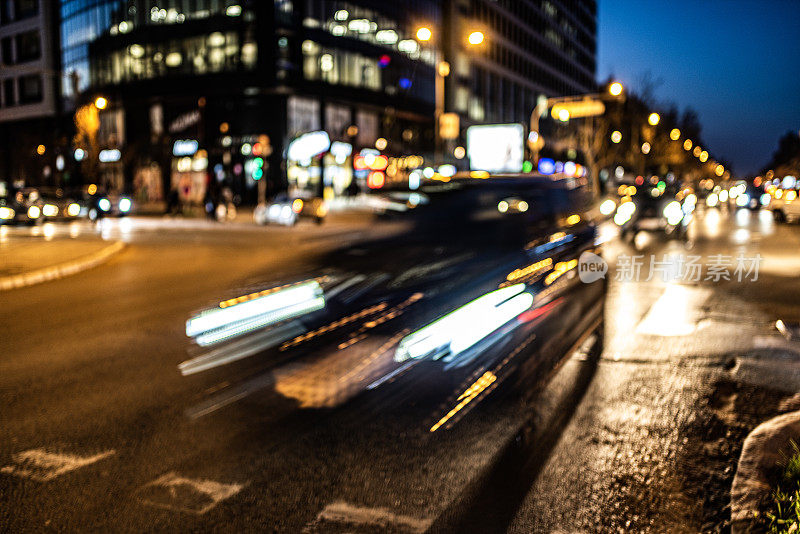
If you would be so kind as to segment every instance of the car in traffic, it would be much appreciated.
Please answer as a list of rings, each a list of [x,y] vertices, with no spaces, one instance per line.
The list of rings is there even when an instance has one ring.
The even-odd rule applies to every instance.
[[[692,222],[697,202],[697,197],[691,189],[672,185],[668,186],[665,182],[660,181],[655,184],[643,185],[638,187],[632,186],[627,189],[626,196],[622,198],[614,214],[613,220],[620,228],[623,238],[631,238],[641,231],[661,233],[671,238],[686,239],[688,231],[688,225]]]
[[[4,189],[4,194],[0,199],[0,224],[12,225],[13,224],[40,224],[45,221],[42,212],[43,203],[40,197],[38,189],[29,187],[24,187],[13,189]]]
[[[789,188],[780,188],[775,190],[771,196],[767,207],[773,214],[774,219],[778,222],[800,221],[800,189],[793,187]]]
[[[41,187],[39,191],[41,202],[41,214],[44,221],[63,221],[74,220],[80,216],[80,204],[62,188],[56,187]]]
[[[272,224],[287,226],[293,226],[303,219],[311,220],[319,224],[323,223],[328,211],[325,201],[319,197],[301,197],[282,193],[277,195],[268,203],[259,205],[254,211],[254,219],[256,223],[261,225]]]
[[[447,429],[498,388],[526,394],[551,375],[574,349],[594,338],[597,351],[602,345],[602,321],[606,286],[595,222],[590,217],[593,194],[570,181],[532,175],[500,175],[485,179],[460,179],[421,185],[404,210],[392,209],[391,230],[383,233],[377,221],[372,240],[356,242],[306,261],[289,273],[278,273],[237,292],[221,293],[212,305],[189,316],[184,328],[193,345],[190,358],[178,366],[184,376],[229,373],[244,384],[263,384],[298,409],[327,409],[364,398],[368,407],[376,394],[391,399],[390,409],[404,407],[404,415],[421,412],[426,433]],[[387,203],[400,204],[397,192],[386,191]]]
[[[129,215],[132,211],[134,206],[132,199],[128,196],[117,193],[110,193],[94,184],[89,184],[78,189],[73,195],[80,207],[80,215],[87,217],[91,220],[94,221],[107,217],[123,217]]]

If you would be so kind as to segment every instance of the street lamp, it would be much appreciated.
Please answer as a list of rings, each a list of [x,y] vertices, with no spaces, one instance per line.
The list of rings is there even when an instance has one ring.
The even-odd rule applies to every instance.
[[[677,141],[680,137],[681,133],[679,129],[677,128],[673,128],[670,133],[670,137],[673,141]]]
[[[655,126],[659,124],[660,120],[660,114],[654,112],[650,114],[648,118],[648,122],[651,126]]]
[[[468,39],[469,44],[474,45],[479,45],[483,43],[485,38],[483,32],[479,31],[475,31],[469,34]]]
[[[94,104],[97,109],[102,110],[106,108],[108,104],[108,100],[104,97],[100,96],[95,99]]]
[[[686,151],[688,151],[692,149],[693,144],[691,140],[690,139],[686,139],[684,142],[683,146]]]
[[[429,28],[425,27],[421,27],[417,30],[416,34],[417,40],[425,42],[430,41],[432,37],[432,32]]]
[[[624,89],[622,84],[618,82],[615,82],[611,83],[608,89],[609,94],[613,96],[620,96],[622,93]]]
[[[622,139],[622,135],[620,131],[616,130],[612,132],[611,136],[611,140],[614,144],[618,144],[620,143]]]

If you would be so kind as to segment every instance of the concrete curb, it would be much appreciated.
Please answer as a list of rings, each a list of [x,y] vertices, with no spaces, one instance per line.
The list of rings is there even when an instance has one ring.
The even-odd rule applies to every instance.
[[[745,439],[731,490],[731,530],[733,534],[753,532],[755,528],[755,513],[773,489],[769,479],[770,474],[788,451],[790,439],[800,440],[800,411],[780,415],[765,422],[754,429]]]
[[[34,270],[12,276],[0,277],[0,291],[15,289],[61,278],[81,272],[102,264],[126,247],[125,243],[118,241],[92,254],[78,259],[52,266]]]

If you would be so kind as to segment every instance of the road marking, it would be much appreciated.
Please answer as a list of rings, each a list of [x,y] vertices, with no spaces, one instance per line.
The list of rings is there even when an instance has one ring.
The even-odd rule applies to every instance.
[[[89,465],[115,454],[115,450],[110,450],[91,456],[84,457],[70,454],[51,453],[41,449],[32,449],[15,454],[12,458],[15,464],[0,468],[0,472],[41,482],[46,482],[64,474]]]
[[[692,334],[697,329],[697,324],[701,316],[701,307],[713,292],[706,288],[697,288],[674,284],[667,286],[663,294],[659,297],[639,324],[636,330],[636,334],[641,334],[661,336],[684,336]]]
[[[384,508],[377,508],[361,507],[342,502],[335,502],[328,505],[317,515],[316,519],[305,528],[305,532],[313,532],[320,527],[321,531],[326,531],[323,524],[344,524],[359,527],[376,527],[393,532],[422,533],[428,530],[432,523],[432,519],[419,519],[404,515],[397,515]]]
[[[141,501],[145,504],[169,510],[201,515],[209,511],[222,501],[236,495],[247,484],[228,484],[202,479],[191,479],[183,477],[173,472],[169,472],[139,489],[137,493]]]

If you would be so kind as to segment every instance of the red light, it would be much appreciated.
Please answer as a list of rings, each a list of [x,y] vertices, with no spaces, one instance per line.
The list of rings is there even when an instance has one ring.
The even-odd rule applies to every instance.
[[[364,156],[358,155],[355,157],[354,164],[354,168],[357,170],[367,170],[368,168],[365,162],[365,160]]]
[[[261,143],[256,142],[258,143],[253,144],[252,149],[252,155],[256,156],[260,156],[263,152],[263,148],[261,144]]]
[[[367,184],[369,188],[373,189],[377,189],[382,188],[385,184],[385,177],[384,173],[379,171],[375,171],[370,173],[368,177]]]
[[[386,67],[390,64],[391,60],[390,56],[386,55],[382,55],[379,59],[379,65],[382,69]]]
[[[635,178],[635,183],[636,185],[640,186],[644,183],[644,179],[643,176],[637,176],[636,180]]]

